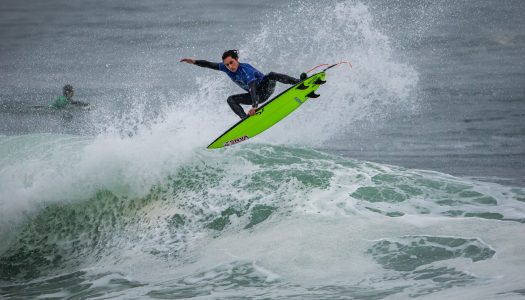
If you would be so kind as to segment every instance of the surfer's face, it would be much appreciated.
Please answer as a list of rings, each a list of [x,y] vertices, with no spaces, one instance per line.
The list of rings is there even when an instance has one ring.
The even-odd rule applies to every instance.
[[[239,64],[238,59],[233,59],[230,55],[223,60],[224,65],[232,72],[236,72],[238,68]]]

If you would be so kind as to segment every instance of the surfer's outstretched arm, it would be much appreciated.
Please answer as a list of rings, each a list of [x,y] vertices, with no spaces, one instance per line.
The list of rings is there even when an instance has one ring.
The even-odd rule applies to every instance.
[[[88,106],[89,104],[90,103],[80,101],[72,100],[70,103],[74,105],[83,106]]]
[[[181,62],[186,62],[184,63],[194,64],[198,66],[203,67],[209,68],[215,70],[221,70],[219,69],[219,65],[220,64],[211,62],[204,60],[197,60],[186,58],[184,58],[179,61]]]

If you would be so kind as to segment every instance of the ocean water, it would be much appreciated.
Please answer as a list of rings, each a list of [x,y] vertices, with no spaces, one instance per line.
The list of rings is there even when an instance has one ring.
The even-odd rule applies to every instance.
[[[525,1],[209,1],[11,1],[0,2],[0,275],[0,298],[14,299],[522,299],[525,295],[525,60]],[[319,64],[351,61],[327,72],[327,83],[317,91],[322,95],[255,139],[214,152],[204,148],[237,120],[224,99],[241,91],[222,74],[178,62],[183,56],[218,61],[224,49],[239,49],[241,58],[264,72],[281,72],[295,76]],[[91,103],[89,109],[70,107],[57,111],[44,108],[60,94],[65,82],[76,87],[76,99]]]

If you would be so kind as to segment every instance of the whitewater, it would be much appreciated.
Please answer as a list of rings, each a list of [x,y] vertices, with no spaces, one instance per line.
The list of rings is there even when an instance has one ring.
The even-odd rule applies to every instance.
[[[454,3],[327,1],[250,1],[142,2],[116,1],[95,7],[86,3],[53,0],[45,3],[7,1],[1,13],[2,46],[0,169],[0,299],[292,299],[521,299],[525,294],[525,254],[523,246],[525,224],[524,121],[523,61],[506,64],[522,54],[524,20],[515,21],[525,8],[519,1],[510,1],[495,10],[498,2]],[[296,76],[313,66],[347,60],[353,64],[330,69],[318,99],[313,99],[271,129],[246,142],[219,150],[207,150],[206,145],[238,120],[226,103],[227,96],[240,92],[223,74],[177,62],[183,56],[218,61],[223,50],[231,48],[240,49],[241,61],[248,62],[265,72],[276,71]],[[32,107],[49,103],[66,81],[75,85],[78,99],[92,103],[89,110],[70,108],[52,112]],[[449,37],[458,30],[479,34],[465,43]],[[479,73],[497,71],[490,90]],[[479,32],[474,25],[482,19],[496,29]],[[496,56],[501,65],[494,70],[484,55]],[[457,15],[465,16],[464,23],[455,24]],[[424,57],[439,57],[439,64]]]

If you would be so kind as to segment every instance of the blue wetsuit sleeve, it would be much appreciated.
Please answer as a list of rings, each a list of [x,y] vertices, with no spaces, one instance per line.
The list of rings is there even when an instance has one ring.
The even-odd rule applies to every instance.
[[[256,91],[257,89],[257,84],[256,80],[252,80],[249,84],[249,92],[251,97],[252,103],[252,107],[257,108],[258,106],[259,99]]]
[[[220,70],[219,65],[219,63],[215,63],[204,60],[195,60],[195,65],[202,67],[210,68],[211,69],[216,70]]]

